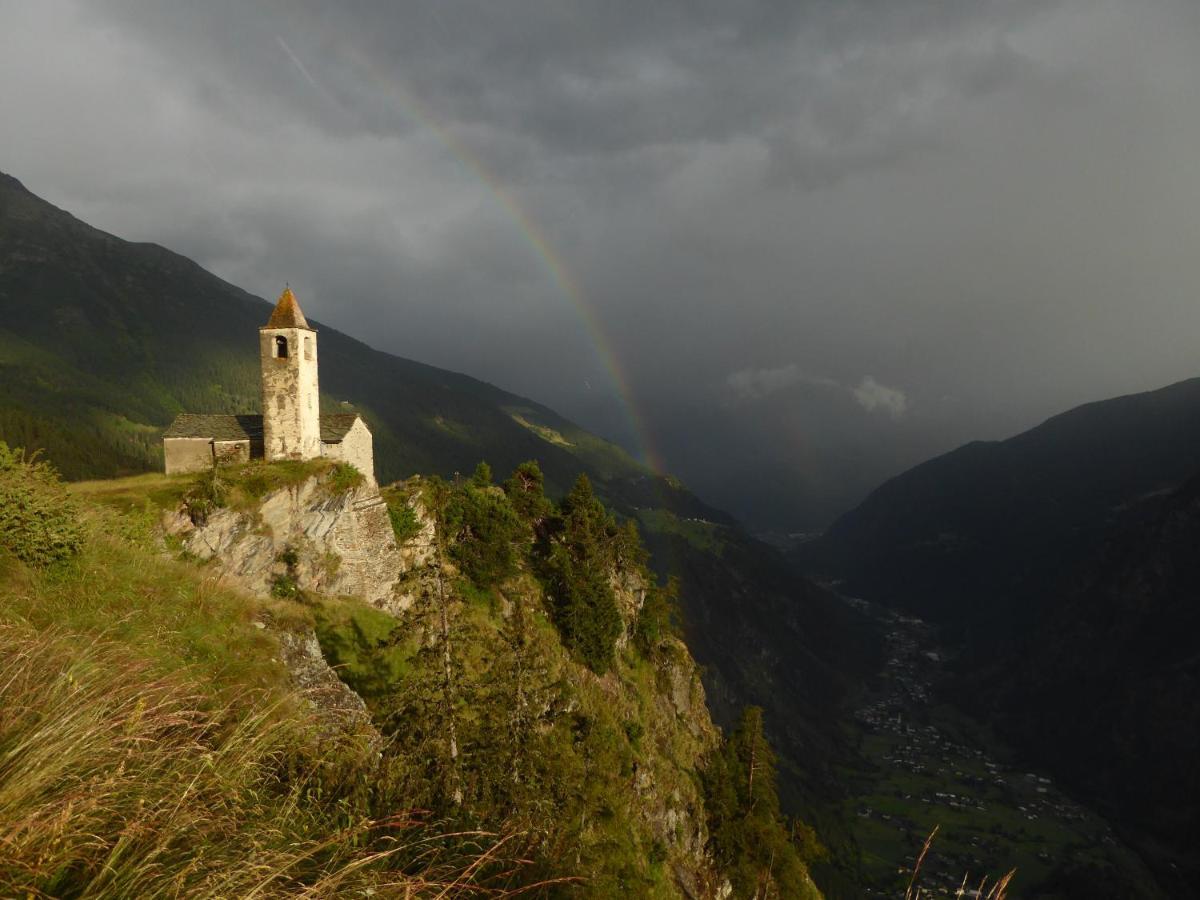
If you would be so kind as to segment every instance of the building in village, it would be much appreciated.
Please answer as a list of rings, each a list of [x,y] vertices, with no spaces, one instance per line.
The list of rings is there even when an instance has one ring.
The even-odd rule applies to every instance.
[[[317,332],[310,327],[290,287],[282,293],[266,325],[259,329],[259,350],[262,384],[262,415],[215,415],[186,413],[178,415],[163,435],[166,474],[207,470],[214,465],[241,463],[256,459],[274,460],[328,458],[350,463],[374,483],[373,445],[371,431],[358,413],[320,414]]]

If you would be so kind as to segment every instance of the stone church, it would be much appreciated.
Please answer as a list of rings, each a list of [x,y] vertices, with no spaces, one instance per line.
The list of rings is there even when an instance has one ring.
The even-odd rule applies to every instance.
[[[319,403],[317,332],[309,326],[290,287],[282,293],[266,325],[259,329],[259,350],[262,380],[262,415],[227,415],[179,414],[163,435],[166,474],[207,470],[214,465],[241,463],[256,459],[268,460],[328,458],[351,463],[374,484],[373,445],[371,431],[358,413],[321,414]]]

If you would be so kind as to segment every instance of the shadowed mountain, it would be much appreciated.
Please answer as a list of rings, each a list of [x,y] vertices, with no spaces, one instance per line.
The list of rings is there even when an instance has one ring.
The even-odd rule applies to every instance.
[[[1114,530],[1099,553],[1073,570],[1068,588],[1041,613],[1035,627],[1020,639],[995,648],[968,667],[957,688],[959,702],[979,710],[1030,756],[1120,824],[1177,897],[1191,892],[1200,874],[1200,774],[1195,763],[1200,740],[1200,711],[1195,702],[1200,690],[1200,473],[1177,491],[1153,504],[1154,511]]]
[[[1029,612],[1069,560],[1087,558],[1114,524],[1136,513],[1140,502],[1178,487],[1200,464],[1200,379],[1191,379],[1159,390],[1088,404],[1054,417],[1034,429],[1000,442],[973,442],[889,480],[858,507],[840,518],[823,537],[796,550],[796,558],[808,572],[822,571],[843,578],[850,592],[967,628],[981,622],[997,626]]]
[[[1171,895],[1190,894],[1200,873],[1196,842],[1200,835],[1200,783],[1195,765],[1200,719],[1194,699],[1200,686],[1200,462],[1200,379],[1191,379],[1159,390],[1086,404],[1006,441],[969,444],[888,481],[820,539],[796,549],[799,565],[843,578],[847,591],[930,618],[963,642],[947,692],[961,708],[991,725],[1022,752],[1030,765],[1044,767],[1102,812],[1137,846]]]

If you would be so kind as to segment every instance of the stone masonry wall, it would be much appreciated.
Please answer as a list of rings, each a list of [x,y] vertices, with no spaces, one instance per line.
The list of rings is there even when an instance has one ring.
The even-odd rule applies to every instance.
[[[264,422],[264,450],[266,459],[309,459],[321,456],[319,413],[318,363],[315,332],[296,328],[262,328],[260,332],[260,352],[262,376],[262,399]],[[276,357],[276,337],[284,337],[288,343],[288,357]]]
[[[211,438],[165,438],[163,442],[165,461],[165,471],[168,475],[182,473],[205,471],[211,467],[213,459]]]
[[[361,419],[358,419],[339,443],[323,444],[323,456],[353,464],[372,484],[376,483],[373,463],[373,441],[371,433]]]

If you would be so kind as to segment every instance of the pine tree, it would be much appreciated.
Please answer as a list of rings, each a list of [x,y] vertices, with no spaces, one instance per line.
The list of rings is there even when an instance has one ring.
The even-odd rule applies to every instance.
[[[719,866],[728,874],[737,897],[784,898],[817,896],[798,851],[792,842],[787,824],[781,813],[776,788],[776,766],[775,755],[763,732],[762,709],[749,706],[744,710],[738,725],[710,760],[704,776],[706,809],[709,817],[710,847]]]

